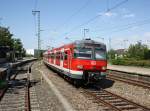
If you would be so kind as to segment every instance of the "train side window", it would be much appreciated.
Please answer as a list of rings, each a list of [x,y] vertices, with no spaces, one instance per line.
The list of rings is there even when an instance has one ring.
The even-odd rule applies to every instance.
[[[50,58],[50,54],[48,54],[48,58]]]
[[[63,60],[63,53],[60,53],[60,59]]]
[[[65,51],[64,59],[67,60],[68,53],[66,52]]]
[[[59,61],[60,57],[60,52],[57,52],[56,55],[56,57]]]
[[[54,57],[55,60],[56,58],[56,54],[55,52],[53,57]]]
[[[53,60],[54,58],[54,53],[52,53],[52,55],[51,56]]]
[[[58,59],[58,52],[56,52],[56,59]]]

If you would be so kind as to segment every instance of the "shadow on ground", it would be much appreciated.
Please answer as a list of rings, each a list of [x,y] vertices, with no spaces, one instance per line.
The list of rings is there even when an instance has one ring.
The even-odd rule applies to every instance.
[[[7,93],[12,93],[16,94],[20,92],[17,90],[22,89],[27,87],[27,81],[28,83],[27,78],[20,78],[22,79],[18,79],[10,80],[8,83],[8,88]],[[35,85],[40,81],[37,80],[31,80],[30,83],[30,87],[34,86]],[[22,73],[21,75],[23,75]]]

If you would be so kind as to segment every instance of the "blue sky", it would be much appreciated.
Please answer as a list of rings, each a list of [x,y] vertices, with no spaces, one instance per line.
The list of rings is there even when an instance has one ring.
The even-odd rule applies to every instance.
[[[86,33],[86,37],[89,37],[97,41],[105,42],[109,49],[109,37],[111,41],[111,47],[116,49],[121,48],[127,47],[131,44],[135,43],[140,40],[142,40],[142,43],[150,44],[150,12],[149,14],[150,6],[150,0],[129,0],[123,4],[113,10],[106,12],[107,9],[112,7],[125,0],[0,0],[0,24],[3,26],[10,27],[11,32],[14,34],[14,37],[20,38],[23,42],[25,48],[30,49],[37,48],[37,38],[36,33],[37,25],[37,17],[32,16],[32,10],[36,8],[36,10],[41,10],[41,45],[44,50],[48,46],[58,47],[73,40],[83,39],[83,29],[88,28],[89,32]],[[97,15],[98,17],[89,23],[79,27],[76,27],[86,22]],[[105,38],[103,39],[100,38]]]

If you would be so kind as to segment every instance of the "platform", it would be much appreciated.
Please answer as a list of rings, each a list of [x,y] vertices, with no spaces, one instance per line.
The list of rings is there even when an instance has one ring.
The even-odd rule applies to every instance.
[[[150,68],[137,67],[133,66],[128,66],[114,65],[108,64],[107,69],[112,70],[124,72],[137,74],[141,75],[145,76],[143,75],[150,76]]]

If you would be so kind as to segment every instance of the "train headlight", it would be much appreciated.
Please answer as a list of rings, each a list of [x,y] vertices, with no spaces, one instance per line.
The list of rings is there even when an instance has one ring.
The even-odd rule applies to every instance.
[[[83,69],[83,65],[77,65],[78,70],[79,69]]]
[[[103,67],[100,69],[105,70],[108,68],[106,66],[101,66]]]

